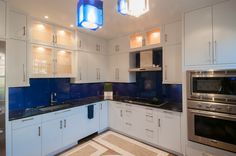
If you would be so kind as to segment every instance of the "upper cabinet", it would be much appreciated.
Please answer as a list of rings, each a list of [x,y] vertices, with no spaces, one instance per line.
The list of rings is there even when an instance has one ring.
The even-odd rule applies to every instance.
[[[107,52],[107,41],[100,38],[99,38],[77,31],[77,49],[80,50],[87,52],[93,53],[106,54]]]
[[[18,13],[13,11],[9,11],[8,19],[9,19],[8,27],[9,27],[8,31],[7,36],[12,39],[25,40],[27,39],[27,19],[26,15]]]
[[[30,77],[74,77],[74,52],[73,52],[66,50],[57,49],[47,46],[41,46],[33,44],[29,47],[29,48],[31,52],[30,55]]]
[[[6,13],[5,15],[6,8],[5,3],[4,1],[0,1],[0,39],[2,38],[6,38],[5,37],[6,32],[5,34],[6,27],[5,29],[6,21],[6,15],[5,17]]]
[[[132,49],[136,50],[138,48],[144,49],[149,48],[157,47],[161,46],[161,38],[162,40],[161,33],[162,35],[161,30],[162,30],[161,27],[157,28],[144,32],[137,33],[130,35],[130,48],[132,52]]]
[[[75,41],[75,34],[73,30],[66,29],[61,27],[59,27],[49,24],[34,20],[31,20],[29,28],[30,39],[31,43],[40,44],[50,46],[54,46],[58,48],[68,49],[73,50],[75,50],[76,46]]]
[[[55,38],[54,35],[54,31],[53,26],[50,25],[39,21],[31,21],[29,30],[30,40],[33,43],[41,44],[46,45],[50,45],[51,47],[54,43]]]
[[[167,45],[180,44],[182,39],[182,32],[181,21],[178,21],[173,23],[167,24],[164,26],[164,44]]]
[[[185,66],[209,65],[236,64],[235,58],[236,32],[236,22],[234,16],[236,13],[235,6],[236,8],[236,1],[232,0],[227,1],[214,5],[213,7],[209,7],[193,11],[185,14]]]
[[[108,45],[109,54],[114,54],[122,52],[129,52],[129,37],[125,36],[126,37],[122,37],[114,39],[109,41],[109,47]]]

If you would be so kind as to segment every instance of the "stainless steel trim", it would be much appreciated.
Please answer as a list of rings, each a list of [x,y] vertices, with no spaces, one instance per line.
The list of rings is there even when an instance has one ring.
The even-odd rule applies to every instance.
[[[203,116],[205,117],[222,119],[234,121],[236,121],[236,115],[232,115],[228,114],[220,113],[205,111],[189,109],[188,110],[187,114],[188,118],[188,138],[191,142],[192,141],[203,144],[218,148],[226,150],[233,152],[236,152],[236,145],[231,144],[224,142],[212,139],[199,136],[195,135],[194,118],[195,115]]]

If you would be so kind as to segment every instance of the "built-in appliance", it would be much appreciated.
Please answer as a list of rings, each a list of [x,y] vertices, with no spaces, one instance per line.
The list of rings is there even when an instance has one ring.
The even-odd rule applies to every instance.
[[[0,40],[0,156],[5,156],[5,138],[5,53],[6,49],[5,42],[1,42]]]
[[[187,104],[188,108],[188,140],[203,144],[233,152],[236,152],[236,70],[230,70],[226,71],[188,71],[188,88],[187,86],[188,96]]]

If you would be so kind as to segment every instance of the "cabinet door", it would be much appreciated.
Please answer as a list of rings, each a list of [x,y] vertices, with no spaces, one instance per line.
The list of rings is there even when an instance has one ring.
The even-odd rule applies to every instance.
[[[6,73],[7,71],[7,79],[8,85],[12,87],[27,86],[28,84],[27,65],[27,46],[26,41],[17,40],[11,39],[9,39],[7,43],[7,55],[6,60],[7,68]]]
[[[100,109],[99,107],[100,111],[99,112],[100,121],[99,124],[100,122],[99,130],[102,131],[108,128],[108,105],[107,101],[106,101],[99,103],[99,105]]]
[[[172,23],[165,25],[165,30],[164,39],[165,45],[170,45],[177,44],[181,43],[181,30],[182,30],[181,26],[181,22],[179,20],[178,22]]]
[[[5,6],[5,2],[1,1],[0,2],[0,38],[5,38],[5,33],[6,35],[5,31],[6,29],[5,30],[6,20],[5,13],[6,9]]]
[[[55,58],[56,56],[55,60],[56,64],[55,62],[55,76],[58,77],[72,77],[74,76],[73,67],[74,62],[73,58],[74,58],[73,52],[66,50],[56,50],[55,53]]]
[[[63,121],[59,119],[55,120],[53,120],[42,123],[42,155],[47,155],[52,154],[58,150],[63,146],[62,132],[63,130]]]
[[[213,33],[214,39],[214,63],[219,64],[235,64],[236,62],[235,55],[236,57],[236,51],[235,53],[236,45],[236,22],[235,18],[236,12],[236,2],[235,0],[231,0],[226,2],[217,4],[218,5],[213,6],[213,27],[214,35]]]
[[[88,53],[87,56],[88,54],[88,75],[87,79],[88,77],[88,82],[99,82],[99,73],[100,71],[98,57],[100,56],[97,54]]]
[[[119,54],[116,59],[118,60],[118,69],[119,69],[116,76],[117,76],[118,82],[135,82],[135,78],[136,80],[134,73],[131,73],[129,72],[130,64],[132,61],[130,61],[130,54],[128,53],[121,53],[123,54]]]
[[[159,124],[160,129],[159,134],[159,145],[171,150],[181,153],[181,139],[180,122],[180,114],[178,113],[166,111],[161,111],[163,112],[159,112],[160,123]]]
[[[62,28],[56,28],[56,35],[55,42],[57,47],[63,48],[70,49],[74,50],[75,48],[75,35],[74,31],[69,30]]]
[[[83,138],[88,136],[94,133],[99,131],[99,111],[98,104],[93,104],[94,106],[94,117],[91,119],[88,118],[88,105],[84,106],[81,107],[81,115],[80,113],[81,117],[80,132],[79,138]]]
[[[27,19],[25,15],[19,13],[13,12],[15,11],[10,11],[9,14],[9,28],[8,32],[9,38],[15,39],[26,40],[26,27]]]
[[[35,45],[31,45],[31,54],[30,52],[31,58],[30,56],[31,60],[29,61],[31,61],[30,65],[31,69],[31,77],[53,77],[55,73],[54,72],[54,53],[52,48],[50,47],[41,46]]]
[[[201,9],[185,14],[185,65],[189,66],[194,65],[207,65],[212,63],[212,8],[210,7],[209,7]]]
[[[181,52],[181,45],[179,44],[175,45],[169,45],[164,47],[163,59],[164,64],[163,79],[163,83],[166,84],[181,84],[182,76],[182,66],[181,59],[182,61]]]
[[[12,132],[12,155],[15,156],[41,156],[41,125],[31,125],[33,126],[29,126],[18,129],[14,129]]]
[[[117,72],[118,66],[117,68],[118,64],[117,64],[118,62],[117,55],[112,55],[108,56],[109,60],[108,61],[108,65],[109,69],[108,72],[109,70],[108,81],[111,82],[116,82],[118,81],[118,77]]]
[[[30,28],[29,34],[30,32],[30,39],[32,43],[36,43],[39,44],[48,45],[52,46],[53,45],[55,41],[54,30],[53,26],[37,21],[31,21],[30,27],[29,30]]]
[[[107,71],[107,56],[103,55],[98,55],[97,58],[98,63],[97,66],[99,69],[98,78],[98,82],[104,82],[106,81]]]
[[[77,114],[71,115],[65,118],[64,117],[63,124],[63,146],[66,147],[64,146],[69,146],[75,144],[76,144],[79,139],[79,135],[81,126],[80,123],[81,119],[79,114],[81,113],[79,111]]]
[[[109,101],[109,127],[115,130],[119,131],[123,131],[123,115],[124,113],[122,105],[119,103]]]
[[[76,74],[77,72],[76,78],[76,82],[81,83],[86,83],[87,81],[87,74],[88,64],[88,60],[87,53],[83,52],[78,52],[77,55],[78,53],[77,59],[77,63],[76,61],[77,66],[76,71],[77,69]]]

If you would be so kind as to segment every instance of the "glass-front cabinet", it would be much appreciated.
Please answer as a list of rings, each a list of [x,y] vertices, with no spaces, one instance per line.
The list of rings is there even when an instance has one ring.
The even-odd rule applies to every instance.
[[[49,24],[35,20],[31,20],[29,30],[30,41],[31,43],[43,45],[66,49],[75,50],[76,46],[75,38],[75,34],[74,30],[67,29],[62,27],[54,26],[56,25]]]
[[[136,48],[140,48],[144,47],[160,45],[161,43],[161,28],[156,28],[145,32],[137,33],[130,35],[130,48],[132,49]]]
[[[57,27],[56,29],[55,36],[55,45],[58,47],[69,49],[73,49],[77,48],[75,46],[75,33],[72,31],[62,28]]]
[[[31,43],[34,43],[46,45],[53,46],[54,42],[54,30],[53,26],[50,25],[42,22],[36,21],[31,21],[31,24],[29,29],[30,39]]]
[[[30,77],[34,78],[63,77],[73,77],[73,65],[74,61],[73,60],[73,54],[75,53],[67,50],[57,49],[51,47],[38,45],[32,44],[30,50],[31,48],[30,59],[30,68],[31,70]]]
[[[56,57],[55,68],[56,66],[55,71],[55,75],[60,77],[61,76],[66,76],[73,75],[73,71],[72,67],[73,69],[72,63],[73,65],[73,52],[64,50],[56,50],[55,53]]]

